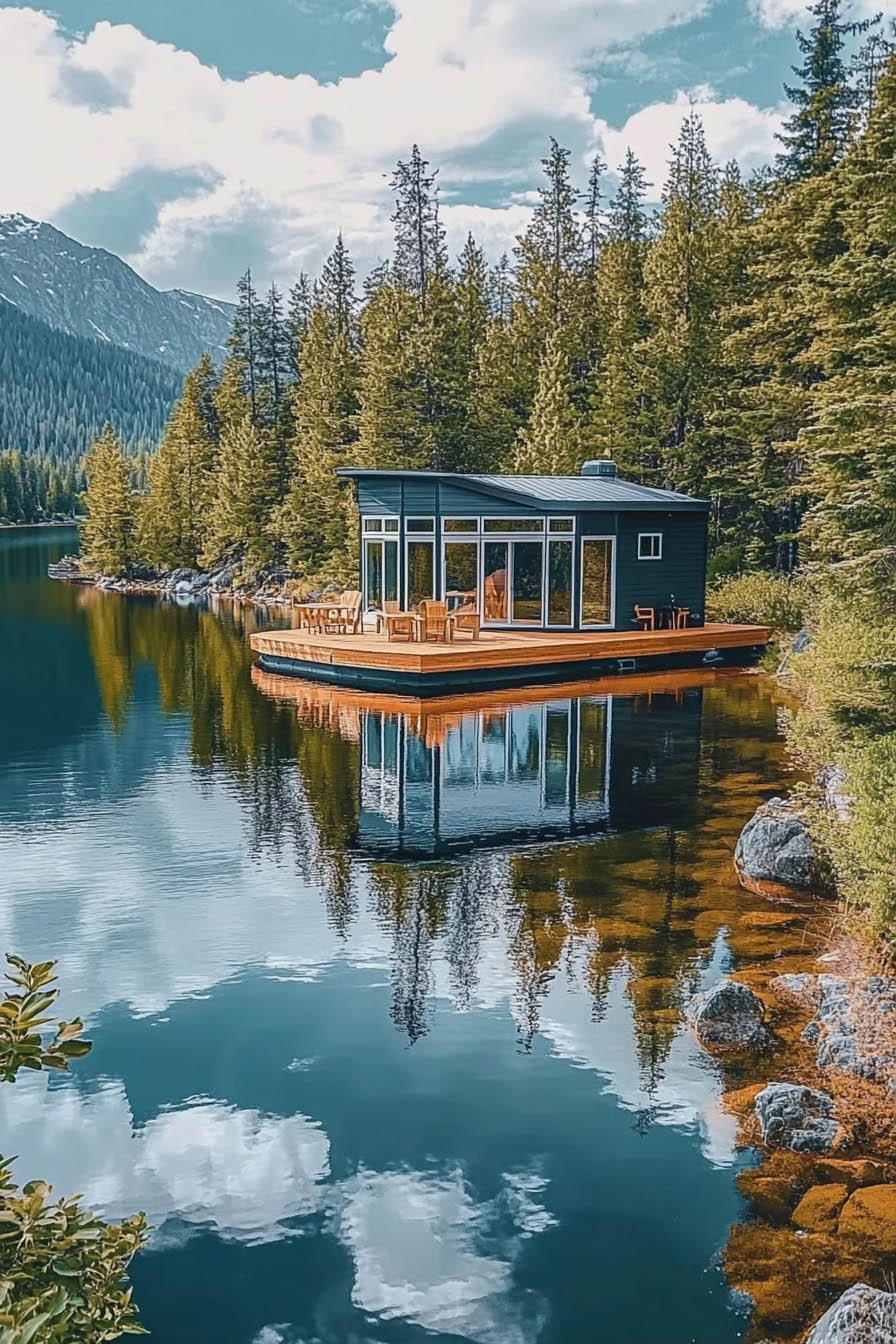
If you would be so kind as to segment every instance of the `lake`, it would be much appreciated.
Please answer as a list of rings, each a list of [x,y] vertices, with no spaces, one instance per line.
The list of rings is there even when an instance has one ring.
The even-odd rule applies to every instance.
[[[0,855],[2,947],[30,959],[59,958],[62,1016],[83,1015],[94,1050],[67,1075],[30,1075],[0,1090],[0,1151],[18,1154],[18,1179],[46,1178],[111,1219],[144,1209],[156,1231],[132,1268],[137,1302],[156,1344],[295,1344],[469,1340],[513,1344],[727,1344],[749,1327],[719,1265],[731,1225],[747,1216],[734,1177],[754,1157],[739,1148],[720,1094],[733,1083],[681,1025],[688,995],[767,948],[741,921],[763,902],[737,885],[730,860],[740,826],[786,779],[774,694],[763,677],[733,672],[616,682],[612,693],[581,686],[497,695],[430,710],[266,676],[253,669],[246,636],[261,618],[127,598],[46,580],[46,565],[77,544],[72,530],[0,531]]]

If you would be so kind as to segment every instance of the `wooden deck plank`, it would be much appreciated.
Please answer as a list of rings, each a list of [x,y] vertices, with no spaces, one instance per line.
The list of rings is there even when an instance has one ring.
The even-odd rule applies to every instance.
[[[484,631],[477,642],[464,636],[451,643],[391,643],[382,635],[367,633],[355,635],[325,635],[296,630],[252,634],[250,645],[257,652],[311,664],[425,674],[511,667],[523,668],[596,659],[644,658],[705,651],[714,648],[736,648],[767,644],[772,632],[766,627],[715,623],[681,630],[575,633],[528,631]]]

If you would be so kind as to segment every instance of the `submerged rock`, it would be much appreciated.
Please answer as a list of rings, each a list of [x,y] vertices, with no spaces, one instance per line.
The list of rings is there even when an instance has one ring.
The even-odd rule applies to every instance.
[[[833,1145],[838,1127],[834,1115],[834,1102],[828,1094],[799,1084],[777,1082],[768,1084],[756,1097],[755,1108],[763,1136],[767,1142],[799,1152],[828,1152]]]
[[[731,980],[722,980],[708,990],[697,994],[687,1004],[686,1017],[701,1044],[708,1046],[752,1046],[763,1044],[767,1038],[762,1001],[747,985]]]
[[[753,880],[773,882],[784,886],[810,888],[818,884],[819,876],[817,858],[806,822],[793,805],[780,798],[773,798],[760,807],[741,832],[735,849],[735,864],[740,874]]]
[[[896,1344],[896,1294],[873,1288],[862,1282],[848,1289],[828,1310],[817,1323],[807,1339],[806,1344]]]

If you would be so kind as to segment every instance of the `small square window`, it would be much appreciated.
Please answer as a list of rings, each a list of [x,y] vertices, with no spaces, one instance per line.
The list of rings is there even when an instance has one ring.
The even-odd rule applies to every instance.
[[[363,520],[363,530],[368,533],[373,532],[383,532],[383,519],[379,517],[365,517]]]
[[[395,533],[399,531],[399,522],[398,518],[385,518],[383,521],[383,531]]]
[[[662,533],[638,533],[638,560],[659,560],[662,556]]]

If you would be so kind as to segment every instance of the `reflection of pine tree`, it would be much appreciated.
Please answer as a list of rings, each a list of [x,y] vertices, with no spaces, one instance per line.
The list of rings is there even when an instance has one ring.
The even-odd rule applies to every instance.
[[[382,864],[371,869],[378,916],[393,937],[391,974],[392,998],[390,1014],[395,1025],[413,1044],[429,1031],[428,1002],[433,989],[432,960],[434,942],[444,928],[446,904],[452,879],[451,870],[442,868],[413,868]]]

